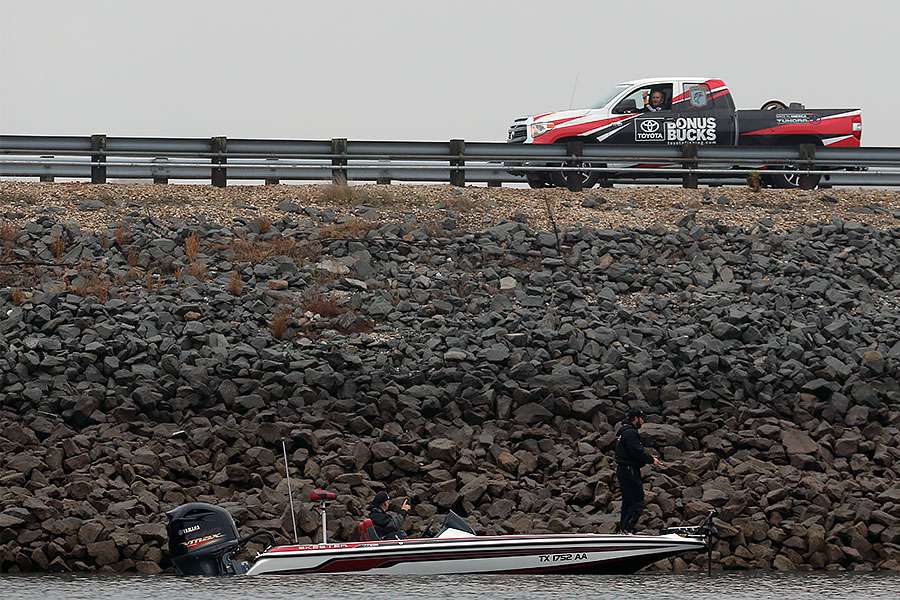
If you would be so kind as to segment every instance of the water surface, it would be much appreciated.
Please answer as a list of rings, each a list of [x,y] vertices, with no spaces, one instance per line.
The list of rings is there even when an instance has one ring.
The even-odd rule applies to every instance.
[[[340,599],[391,600],[507,599],[520,598],[556,600],[641,599],[703,600],[708,599],[753,600],[898,599],[900,595],[900,574],[738,573],[717,573],[710,577],[699,574],[641,574],[629,576],[484,575],[480,576],[449,575],[445,576],[362,576],[338,575],[211,578],[179,578],[168,575],[151,576],[43,575],[0,575],[0,599],[42,600],[119,598],[129,600],[243,600],[247,598],[274,600]]]

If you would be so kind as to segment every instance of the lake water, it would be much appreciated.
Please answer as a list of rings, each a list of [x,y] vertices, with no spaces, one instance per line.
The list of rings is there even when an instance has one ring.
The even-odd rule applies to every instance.
[[[501,576],[497,575],[412,577],[390,576],[292,576],[213,578],[177,578],[173,576],[114,576],[0,575],[0,599],[45,600],[110,598],[168,600],[243,600],[248,598],[283,599],[362,599],[445,600],[453,598],[490,599],[622,599],[633,600],[648,599],[811,600],[900,598],[900,574],[738,573],[716,573],[711,577],[698,574],[642,574],[630,576]]]

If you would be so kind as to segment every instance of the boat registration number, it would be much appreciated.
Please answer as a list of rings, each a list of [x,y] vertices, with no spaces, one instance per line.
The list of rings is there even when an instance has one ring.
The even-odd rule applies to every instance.
[[[565,554],[557,554],[539,555],[540,562],[557,562],[581,560],[587,560],[587,553],[567,553]]]

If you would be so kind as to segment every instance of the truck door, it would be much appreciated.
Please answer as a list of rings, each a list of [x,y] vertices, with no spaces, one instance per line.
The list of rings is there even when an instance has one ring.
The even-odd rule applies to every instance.
[[[708,84],[704,82],[688,82],[681,84],[682,92],[674,98],[672,118],[666,123],[667,128],[666,137],[670,145],[694,144],[707,145],[715,144],[728,145],[735,145],[735,132],[734,111],[730,101],[730,96],[722,96],[718,99],[714,98]]]
[[[597,136],[597,141],[601,143],[631,145],[666,144],[665,123],[675,115],[672,109],[673,93],[676,87],[671,83],[654,83],[633,88],[611,111],[611,120],[610,131]]]

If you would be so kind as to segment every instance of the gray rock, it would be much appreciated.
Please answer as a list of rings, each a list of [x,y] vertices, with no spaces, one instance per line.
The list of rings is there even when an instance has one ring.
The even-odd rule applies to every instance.
[[[500,279],[500,286],[499,286],[501,290],[511,290],[517,288],[517,282],[515,278],[507,276]]]
[[[787,428],[782,431],[781,440],[788,454],[813,454],[818,450],[819,446],[807,433],[794,429]]]
[[[524,405],[515,410],[514,417],[517,422],[528,425],[544,422],[552,420],[553,416],[551,412],[539,404],[531,402]]]
[[[303,211],[302,210],[299,204],[293,201],[289,200],[283,200],[277,204],[277,209],[284,212],[299,214]]]
[[[492,345],[484,351],[484,358],[490,362],[497,363],[505,362],[510,356],[510,352],[506,345],[497,343]]]
[[[640,434],[642,439],[648,445],[653,447],[672,446],[678,446],[684,439],[684,432],[677,426],[666,424],[646,423],[641,427]]]
[[[427,449],[429,458],[442,461],[449,464],[454,464],[458,458],[459,452],[459,446],[452,440],[444,438],[437,438],[429,442]]]

